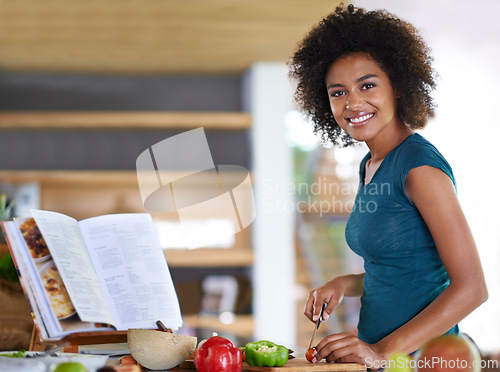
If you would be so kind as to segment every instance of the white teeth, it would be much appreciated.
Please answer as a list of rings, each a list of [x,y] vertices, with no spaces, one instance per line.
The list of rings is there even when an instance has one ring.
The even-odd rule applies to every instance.
[[[364,121],[372,117],[374,115],[372,114],[368,114],[357,118],[353,118],[349,119],[351,123],[352,122],[355,123],[359,123]]]

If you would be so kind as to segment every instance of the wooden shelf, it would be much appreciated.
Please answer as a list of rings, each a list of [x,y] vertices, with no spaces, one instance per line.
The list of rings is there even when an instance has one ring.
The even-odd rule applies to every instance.
[[[137,171],[133,170],[37,170],[0,170],[0,180],[14,184],[37,182],[42,186],[61,187],[61,188],[79,186],[85,187],[90,186],[113,186],[120,185],[138,187]],[[182,171],[173,171],[168,173],[174,176],[172,178],[181,178],[192,174],[192,172]],[[241,173],[235,171],[225,175],[228,180],[236,179],[241,179]],[[191,179],[197,182],[191,186],[203,186],[204,181],[203,177],[194,177]]]
[[[54,187],[95,186],[112,186],[121,185],[138,187],[137,171],[131,170],[47,170],[0,170],[0,180],[16,184],[32,182],[37,182],[41,185]],[[175,178],[181,178],[192,174],[192,172],[182,171],[173,171],[168,173]],[[191,186],[203,186],[204,179],[200,176],[191,178],[196,182]],[[230,181],[234,176],[236,180],[241,178],[241,173],[234,172],[226,175]]]
[[[41,170],[0,170],[0,179],[15,184],[31,182],[37,182],[42,185],[67,187],[77,185],[86,186],[91,185],[109,185],[116,184],[119,179],[120,183],[137,185],[137,175],[135,171],[96,170],[98,171],[90,170],[79,171],[73,170],[53,170],[49,171]]]
[[[202,328],[217,332],[228,332],[240,337],[251,338],[253,337],[254,325],[254,320],[252,315],[236,315],[233,323],[227,324],[221,323],[217,316],[209,316],[187,315],[182,317],[185,325],[196,328]]]
[[[208,129],[225,129],[230,130],[250,128],[252,121],[251,117],[248,113],[238,112],[180,112],[144,111],[140,112],[134,111],[126,112],[122,111],[84,112],[71,111],[65,112],[58,111],[54,112],[43,111],[37,112],[32,111],[28,112],[5,111],[0,113],[0,129],[66,129],[70,130],[87,129],[190,129],[201,127]]]
[[[201,248],[199,249],[190,250],[178,249],[166,249],[165,253],[169,266],[176,267],[247,267],[253,265],[253,251],[249,248],[237,248],[223,249]]]

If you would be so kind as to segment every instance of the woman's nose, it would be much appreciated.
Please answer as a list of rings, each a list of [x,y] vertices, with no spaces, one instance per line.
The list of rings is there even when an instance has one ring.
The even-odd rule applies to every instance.
[[[350,94],[348,99],[346,102],[346,109],[353,111],[359,110],[362,106],[363,103],[359,96],[356,94]]]

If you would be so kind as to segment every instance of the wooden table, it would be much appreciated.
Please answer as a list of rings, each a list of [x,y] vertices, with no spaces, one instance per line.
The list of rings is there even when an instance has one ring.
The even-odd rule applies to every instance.
[[[243,372],[249,371],[258,372],[302,372],[306,371],[315,372],[326,372],[335,371],[339,372],[348,371],[366,371],[366,367],[358,364],[350,363],[327,363],[323,361],[318,363],[310,363],[303,358],[295,358],[289,360],[283,367],[253,367],[248,365],[247,363],[243,363]],[[164,372],[168,371],[183,372],[196,372],[193,361],[186,361],[178,367],[175,367],[169,370],[161,370]],[[118,364],[118,359],[111,358],[107,365],[113,366]],[[143,371],[150,371],[149,369],[143,368]]]

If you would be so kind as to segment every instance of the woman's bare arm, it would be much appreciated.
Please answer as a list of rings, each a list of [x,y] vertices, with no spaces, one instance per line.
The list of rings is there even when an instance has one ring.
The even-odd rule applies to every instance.
[[[422,166],[411,170],[406,180],[405,189],[410,200],[415,204],[426,223],[433,237],[443,264],[450,278],[450,284],[434,301],[415,317],[398,329],[380,341],[377,345],[381,350],[392,351],[397,350],[408,353],[415,351],[428,339],[441,335],[449,330],[487,299],[488,295],[482,268],[476,246],[468,224],[460,206],[453,184],[449,177],[439,169],[428,166]]]

